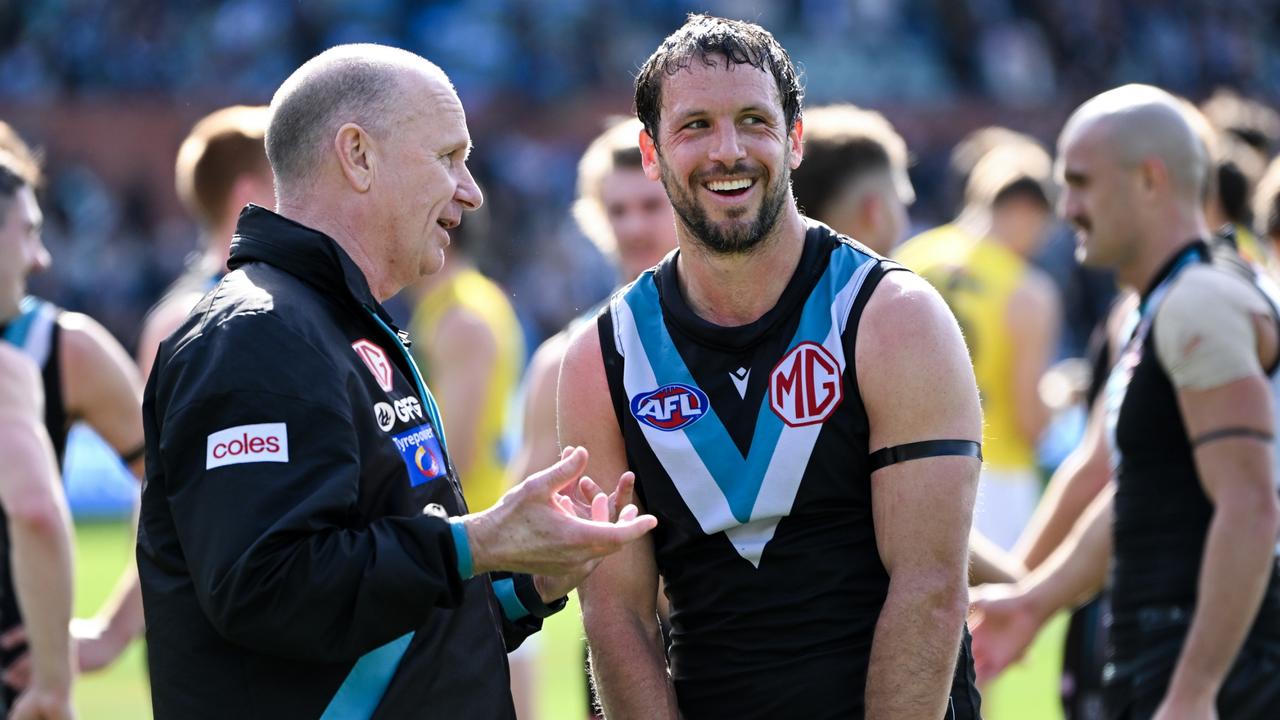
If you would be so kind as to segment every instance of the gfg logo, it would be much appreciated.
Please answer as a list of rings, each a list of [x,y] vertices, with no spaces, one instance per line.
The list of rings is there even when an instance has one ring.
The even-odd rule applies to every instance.
[[[408,421],[414,418],[423,418],[423,411],[421,405],[416,397],[411,396],[395,401],[394,405],[396,416],[402,421]]]
[[[771,373],[769,387],[770,407],[789,426],[805,426],[823,422],[835,411],[844,397],[840,366],[835,357],[823,346],[810,342],[805,342],[798,345],[786,354]]]
[[[698,388],[678,383],[669,384],[650,392],[637,395],[631,400],[631,411],[638,420],[656,429],[669,432],[683,428],[702,418],[710,406],[707,396]]]

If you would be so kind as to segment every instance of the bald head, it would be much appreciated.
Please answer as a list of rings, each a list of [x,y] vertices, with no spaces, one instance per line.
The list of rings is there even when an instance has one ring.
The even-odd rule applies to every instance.
[[[1182,197],[1199,202],[1206,180],[1208,164],[1207,151],[1188,118],[1180,101],[1174,96],[1153,86],[1130,84],[1097,95],[1079,107],[1068,120],[1060,136],[1059,147],[1063,149],[1087,136],[1105,146],[1111,156],[1124,166],[1135,167],[1150,159],[1156,159],[1164,166],[1172,187]]]
[[[343,124],[354,123],[373,136],[379,136],[410,109],[404,106],[401,92],[407,79],[416,76],[439,82],[449,88],[449,79],[437,65],[411,52],[375,44],[350,44],[332,48],[307,61],[285,81],[273,96],[265,141],[267,154],[280,191],[301,186],[314,176],[327,152],[331,150],[336,132]]]

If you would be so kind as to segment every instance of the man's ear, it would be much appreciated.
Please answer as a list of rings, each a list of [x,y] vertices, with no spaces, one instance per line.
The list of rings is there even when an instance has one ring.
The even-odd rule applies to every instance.
[[[371,137],[363,128],[354,123],[346,123],[339,128],[334,138],[334,147],[343,175],[354,190],[360,193],[366,192],[371,188],[375,166],[375,158]]]
[[[651,180],[661,180],[661,170],[659,164],[659,152],[655,141],[646,129],[641,129],[638,138],[639,146],[641,151],[642,167],[647,178]]]
[[[1156,157],[1148,157],[1141,162],[1138,168],[1142,191],[1149,193],[1158,188],[1167,188],[1170,182],[1168,168],[1162,160]]]
[[[797,118],[792,128],[788,133],[788,140],[790,144],[790,169],[794,170],[799,167],[803,159],[804,150],[803,139],[803,122],[802,118]]]

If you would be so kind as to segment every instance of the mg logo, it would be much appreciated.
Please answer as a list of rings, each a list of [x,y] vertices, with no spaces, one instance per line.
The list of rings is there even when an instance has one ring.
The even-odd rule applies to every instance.
[[[393,368],[384,351],[381,347],[366,339],[361,339],[351,344],[353,349],[358,354],[377,381],[381,389],[386,392],[390,392],[393,388]]]
[[[835,357],[823,346],[810,342],[805,342],[796,346],[785,355],[771,373],[769,387],[771,409],[789,426],[805,426],[823,422],[836,410],[843,398],[840,366]]]

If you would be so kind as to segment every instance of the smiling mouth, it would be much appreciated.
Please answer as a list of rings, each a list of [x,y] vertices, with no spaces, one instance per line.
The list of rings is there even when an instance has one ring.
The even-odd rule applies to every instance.
[[[752,178],[738,178],[740,179],[720,180],[710,181],[703,183],[703,187],[716,194],[725,197],[737,197],[744,194],[753,187],[756,181]]]

